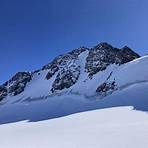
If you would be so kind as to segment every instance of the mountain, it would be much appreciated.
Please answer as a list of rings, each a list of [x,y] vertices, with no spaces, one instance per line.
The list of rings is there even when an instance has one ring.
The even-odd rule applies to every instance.
[[[63,55],[58,56],[52,61],[40,69],[33,72],[19,72],[6,82],[0,86],[0,141],[0,146],[4,148],[40,148],[44,147],[59,148],[117,148],[121,147],[128,148],[147,148],[148,144],[147,140],[148,134],[148,95],[147,91],[148,85],[148,55],[141,57],[131,49],[126,46],[120,49],[114,47],[106,43],[101,43],[92,48],[81,47]]]
[[[148,83],[148,71],[147,67],[148,63],[148,56],[141,57],[127,46],[120,49],[114,47],[106,43],[101,43],[92,48],[81,47],[70,52],[64,55],[60,55],[48,64],[44,66],[40,69],[33,72],[19,72],[8,81],[0,86],[0,95],[1,101],[0,112],[4,112],[0,116],[0,124],[19,121],[26,120],[33,121],[37,121],[59,117],[79,112],[97,109],[120,106],[132,106],[136,109],[144,111],[148,111],[148,96],[147,91]]]
[[[126,46],[121,49],[116,48],[112,46],[107,43],[101,43],[96,46],[90,49],[85,47],[78,48],[64,55],[61,55],[57,57],[51,62],[40,69],[34,72],[19,72],[8,81],[0,86],[0,101],[8,97],[6,96],[16,96],[20,94],[24,94],[28,97],[36,97],[45,96],[66,92],[77,93],[87,95],[89,96],[88,91],[85,92],[86,89],[90,90],[91,87],[92,89],[90,92],[91,96],[97,94],[102,96],[107,94],[107,93],[119,88],[121,86],[117,86],[116,78],[114,74],[120,66],[135,59],[140,57],[139,55]],[[83,88],[80,92],[79,90]],[[92,87],[93,84],[93,89]]]

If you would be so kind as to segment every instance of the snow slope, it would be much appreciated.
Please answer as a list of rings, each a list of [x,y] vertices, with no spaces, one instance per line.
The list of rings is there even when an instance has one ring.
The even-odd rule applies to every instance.
[[[16,102],[12,101],[12,98],[8,98],[11,99],[5,104],[1,105],[0,110],[1,114],[0,115],[0,124],[2,124],[20,121],[25,120],[32,122],[50,119],[65,116],[71,114],[90,110],[107,108],[111,107],[126,106],[133,106],[135,110],[148,111],[148,92],[147,94],[148,83],[139,83],[141,84],[136,84],[128,87],[125,89],[116,91],[116,92],[102,99],[98,99],[97,97],[89,98],[83,97],[85,96],[66,94],[68,95],[55,96],[44,98],[33,99],[25,100],[17,100]]]
[[[145,83],[148,82],[148,66],[147,68],[148,62],[148,56],[144,56],[144,57],[139,58],[130,62],[119,66],[120,65],[117,65],[113,64],[107,67],[107,69],[96,74],[92,79],[87,79],[85,82],[84,79],[80,80],[81,82],[79,86],[75,85],[72,88],[72,92],[78,93],[81,94],[92,97],[92,95],[95,95],[97,87],[103,83],[108,79],[108,81],[115,81],[118,90],[120,90],[132,85],[141,83]],[[108,78],[109,76],[109,80]]]
[[[60,118],[38,122],[31,123],[26,121],[14,123],[15,124],[10,124],[0,125],[0,147],[5,148],[148,148],[148,139],[147,141],[148,134],[148,114],[140,111],[133,110],[133,107],[117,107],[115,108],[111,108],[91,111],[89,112],[80,113]]]
[[[29,82],[24,92],[19,95],[12,97],[10,96],[1,102],[0,111],[3,114],[0,114],[0,124],[21,121],[23,120],[36,121],[44,120],[64,116],[75,113],[96,109],[100,109],[104,108],[120,106],[133,106],[135,109],[143,111],[148,111],[148,95],[147,91],[148,85],[148,71],[147,67],[148,63],[148,56],[146,56],[120,66],[116,65],[111,65],[105,70],[97,74],[91,79],[84,81],[86,75],[80,77],[77,83],[65,91],[52,95],[47,93],[50,86],[44,78],[46,71],[44,71],[38,75],[34,76],[33,81]],[[105,81],[108,76],[112,71],[112,74],[108,81],[115,79],[118,89],[103,98],[102,98],[95,92],[96,84],[100,84]],[[52,79],[48,80],[52,82]],[[85,60],[84,56],[82,59]],[[82,55],[85,56],[85,54]]]
[[[86,58],[88,54],[88,51],[82,52],[79,56],[77,63],[79,63],[80,67],[80,75],[78,80],[74,85],[69,88],[64,89],[53,94],[50,90],[51,90],[53,82],[55,81],[57,74],[57,73],[47,81],[46,76],[48,72],[48,70],[44,70],[34,74],[32,79],[27,85],[24,91],[20,94],[15,97],[11,96],[15,101],[17,97],[18,98],[23,98],[25,99],[30,97],[31,98],[47,97],[51,95],[52,96],[58,94],[69,93],[82,95],[87,97],[91,97],[97,95],[96,90],[102,83],[107,82],[111,82],[115,81],[118,90],[123,89],[131,85],[133,85],[139,83],[143,83],[148,82],[148,67],[147,69],[148,61],[148,56],[145,56],[119,66],[120,65],[113,64],[109,65],[105,70],[101,71],[96,74],[90,79],[87,72],[85,68]]]

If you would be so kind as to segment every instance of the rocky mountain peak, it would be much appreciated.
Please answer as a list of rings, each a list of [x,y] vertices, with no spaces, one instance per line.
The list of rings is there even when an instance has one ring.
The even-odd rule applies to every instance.
[[[128,62],[140,57],[139,55],[126,46],[121,49],[113,47],[113,46],[105,42],[103,42],[92,48],[82,47],[75,49],[68,53],[63,55],[60,55],[57,57],[51,62],[44,66],[40,69],[36,71],[31,73],[29,72],[19,72],[15,75],[8,81],[4,84],[0,86],[0,100],[1,100],[7,96],[7,94],[14,95],[14,96],[19,94],[23,92],[28,82],[30,82],[36,73],[44,71],[48,72],[47,73],[44,80],[48,82],[54,75],[54,81],[52,82],[52,86],[50,90],[48,91],[54,93],[61,90],[69,88],[75,84],[76,84],[79,78],[81,73],[83,72],[88,74],[88,79],[93,77],[96,74],[101,71],[105,70],[108,66],[112,64],[116,64],[120,65]],[[113,89],[114,83],[106,83],[102,85],[98,88],[99,92],[101,89],[106,90],[110,89],[111,85]],[[83,52],[85,56],[81,56],[83,55]],[[83,60],[83,65],[82,63]]]
[[[116,48],[105,42],[99,44],[93,48],[91,48],[89,54],[87,58],[86,67],[87,70],[90,76],[91,77],[98,72],[106,69],[107,66],[111,64],[123,64],[133,60],[140,57],[139,55],[126,46],[123,48],[122,49]]]
[[[54,92],[58,90],[60,90],[71,87],[74,83],[75,84],[79,77],[80,73],[80,63],[78,63],[79,57],[80,54],[90,49],[86,48],[87,47],[81,47],[79,48],[74,50],[64,55],[62,55],[59,57],[58,57],[50,63],[45,67],[48,67],[48,73],[46,77],[47,81],[48,80],[56,73],[57,73],[56,79],[53,83],[51,91]]]
[[[1,89],[3,93],[4,91],[3,95],[3,97],[5,93],[5,96],[7,92],[7,94],[9,93],[10,95],[14,95],[14,96],[24,91],[24,87],[25,88],[27,83],[30,81],[31,81],[32,75],[30,72],[19,72],[17,73],[8,81],[1,86]]]
[[[140,55],[139,55],[130,48],[127,46],[123,46],[125,47],[121,48],[120,52],[122,59],[124,59],[122,63],[125,63],[140,57]]]
[[[96,46],[93,48],[100,49],[112,49],[113,48],[112,45],[111,45],[106,42],[102,42],[100,43]]]

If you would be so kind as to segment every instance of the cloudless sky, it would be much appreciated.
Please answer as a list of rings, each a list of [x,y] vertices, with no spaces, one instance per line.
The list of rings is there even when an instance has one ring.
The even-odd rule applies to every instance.
[[[18,71],[30,71],[38,69],[52,60],[56,56],[81,46],[91,47],[99,43],[104,41],[109,43],[116,47],[120,47],[127,45],[132,48],[141,55],[147,54],[148,44],[148,0],[0,0],[0,84],[7,80]]]

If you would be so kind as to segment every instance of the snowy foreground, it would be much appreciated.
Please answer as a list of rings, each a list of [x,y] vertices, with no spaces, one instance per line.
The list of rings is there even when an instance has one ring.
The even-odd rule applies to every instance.
[[[71,115],[55,119],[45,120],[47,121],[34,122],[30,122],[24,121],[15,123],[0,125],[0,147],[3,148],[148,148],[148,139],[147,141],[148,133],[148,114],[145,112],[133,110],[133,107],[115,107],[113,108],[103,109],[86,112]]]

